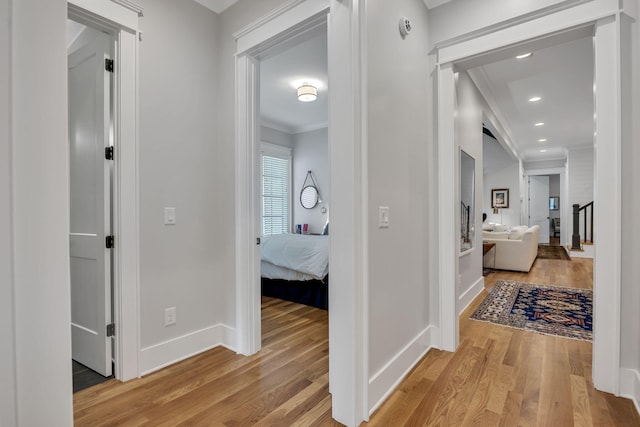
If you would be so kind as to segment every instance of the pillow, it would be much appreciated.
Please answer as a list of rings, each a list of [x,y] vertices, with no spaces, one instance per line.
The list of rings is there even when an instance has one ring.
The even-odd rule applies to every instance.
[[[508,238],[510,240],[522,240],[524,233],[524,232],[522,229],[518,228],[514,228],[510,233],[509,231]]]
[[[485,231],[493,231],[495,226],[494,224],[490,223],[483,223],[482,226],[482,230]]]
[[[494,231],[499,232],[505,232],[509,231],[510,227],[511,226],[500,224],[496,224],[494,230]]]

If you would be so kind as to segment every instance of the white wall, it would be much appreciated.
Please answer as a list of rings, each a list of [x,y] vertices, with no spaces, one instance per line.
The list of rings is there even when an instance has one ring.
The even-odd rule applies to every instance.
[[[291,148],[295,147],[294,146],[294,136],[290,134],[274,129],[265,126],[261,126],[261,133],[260,137],[261,141],[270,143]]]
[[[594,200],[594,151],[593,147],[586,147],[584,148],[570,149],[568,152],[567,166],[568,170],[568,196],[569,208],[567,226],[567,230],[571,236],[573,228],[573,204],[578,204],[582,206]],[[584,215],[581,213],[579,226],[580,233],[583,239],[584,228]]]
[[[511,158],[504,149],[497,141],[487,135],[483,135],[484,141],[483,147],[484,171],[483,177],[484,181],[482,191],[482,212],[487,214],[487,222],[500,223],[511,225],[520,225],[521,221],[520,169],[519,161]],[[498,214],[493,214],[492,203],[492,189],[509,189],[509,208],[502,208]]]
[[[320,233],[329,218],[329,198],[330,194],[329,181],[328,136],[328,128],[293,135],[294,136],[293,165],[293,184],[292,197],[294,210],[292,224],[309,224],[309,233]],[[306,209],[301,206],[299,195],[309,170],[311,171],[319,190],[321,202],[314,209]],[[322,207],[328,208],[326,213],[321,212]]]
[[[7,2],[1,2],[0,27],[0,91],[3,104],[0,108],[0,121],[4,122],[0,136],[1,163],[0,208],[1,259],[0,264],[2,303],[3,310],[13,288],[15,347],[6,328],[12,321],[5,322],[12,309],[2,313],[0,334],[4,340],[0,354],[3,380],[0,395],[8,401],[2,399],[0,421],[4,426],[16,425],[11,408],[5,413],[6,405],[12,406],[13,379],[9,377],[6,390],[4,380],[13,364],[9,352],[14,351],[18,424],[24,426],[55,425],[65,426],[72,425],[72,403],[69,264],[68,259],[69,206],[68,187],[67,112],[64,107],[67,96],[66,25],[67,5],[65,0],[21,0],[12,2],[11,24],[12,58],[7,62],[6,46]],[[11,145],[6,142],[6,63],[12,67],[11,120]],[[11,237],[6,241],[8,206],[13,208],[13,258],[6,259],[7,243],[11,244]],[[11,174],[12,200],[7,193],[7,171]],[[13,278],[10,271],[7,261],[13,261]],[[11,165],[6,160],[7,151],[11,151]]]
[[[284,0],[240,0],[221,14],[218,20],[219,24],[216,35],[217,41],[217,107],[216,138],[217,156],[211,160],[216,171],[215,191],[217,199],[216,203],[219,207],[217,211],[219,227],[217,238],[226,249],[217,259],[211,261],[217,265],[220,282],[226,284],[215,297],[223,307],[222,317],[227,325],[235,326],[235,197],[235,167],[234,163],[235,151],[235,62],[236,44],[232,34],[252,23],[286,1]]]
[[[366,11],[368,100],[367,108],[369,212],[369,367],[371,379],[369,406],[375,405],[379,400],[430,344],[425,332],[429,323],[428,248],[428,206],[430,202],[427,184],[430,176],[427,144],[431,130],[428,126],[430,91],[426,77],[429,73],[427,50],[427,11],[421,0],[401,0],[390,2],[368,2]],[[413,22],[413,31],[404,41],[397,30],[399,16],[408,16]],[[390,228],[378,228],[378,206],[388,206],[390,210]]]
[[[0,413],[0,425],[12,426],[17,424],[16,417],[16,391],[15,338],[14,309],[13,305],[14,295],[12,232],[12,210],[13,206],[11,194],[12,178],[11,155],[10,112],[11,107],[10,90],[10,66],[11,62],[10,49],[10,0],[0,0],[0,341],[5,344],[0,347]]]
[[[233,212],[233,202],[227,200],[227,194],[233,194],[233,180],[225,177],[217,167],[219,163],[233,164],[233,157],[219,148],[217,135],[218,15],[192,1],[143,0],[144,17],[141,21],[143,34],[139,56],[140,78],[139,184],[140,206],[140,302],[140,336],[142,349],[221,323],[233,325],[232,309],[228,296],[233,294],[233,258],[228,254],[233,253],[224,238],[225,233],[233,228],[233,222],[226,222],[227,212]],[[164,309],[173,306],[177,309],[177,325],[164,327]],[[176,207],[176,226],[164,226],[164,207]],[[155,367],[143,357],[142,371]],[[179,352],[184,356],[200,349],[184,348]]]
[[[468,74],[464,71],[458,73],[456,88],[457,100],[457,116],[456,127],[457,143],[461,149],[475,159],[475,209],[473,221],[475,229],[475,249],[459,258],[459,269],[457,283],[458,312],[464,309],[472,297],[483,288],[482,266],[483,262],[482,241],[482,223],[483,165],[483,144],[482,121],[483,115],[482,98]],[[459,187],[459,170],[456,175]],[[461,221],[457,219],[457,225]]]
[[[515,2],[508,0],[456,0],[430,10],[429,23],[429,42],[431,46],[439,42],[470,33],[519,17],[530,14],[558,4],[566,3],[566,0],[520,0]]]

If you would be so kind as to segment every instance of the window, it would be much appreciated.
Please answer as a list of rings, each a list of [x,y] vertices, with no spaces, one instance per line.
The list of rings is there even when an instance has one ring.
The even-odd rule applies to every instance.
[[[261,156],[262,172],[262,235],[279,234],[289,232],[290,228],[290,198],[291,166],[291,151],[289,148],[263,143]]]

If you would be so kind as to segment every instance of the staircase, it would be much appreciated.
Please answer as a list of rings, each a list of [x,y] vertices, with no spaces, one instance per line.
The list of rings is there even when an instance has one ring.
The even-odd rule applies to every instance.
[[[573,224],[572,243],[569,247],[571,257],[576,257],[593,258],[594,254],[593,245],[594,238],[593,233],[593,210],[594,202],[592,201],[581,207],[578,203],[573,205]],[[583,229],[581,235],[580,230],[580,224],[581,216],[582,214]]]

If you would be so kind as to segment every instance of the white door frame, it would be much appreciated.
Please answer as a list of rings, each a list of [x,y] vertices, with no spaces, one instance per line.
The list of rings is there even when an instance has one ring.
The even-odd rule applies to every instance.
[[[114,147],[113,218],[113,232],[115,236],[115,248],[113,265],[114,303],[114,322],[117,328],[114,341],[115,367],[114,373],[116,378],[123,381],[139,377],[139,253],[138,174],[138,60],[139,18],[142,14],[142,8],[129,0],[68,0],[69,18],[112,33],[116,41],[114,56],[116,70],[113,89],[114,103]]]
[[[439,237],[439,254],[441,343],[444,350],[454,351],[460,342],[455,300],[456,259],[453,222],[455,207],[453,196],[456,192],[455,184],[454,103],[454,64],[459,61],[503,49],[516,44],[547,37],[585,25],[591,25],[595,32],[595,81],[597,89],[595,108],[597,114],[595,164],[595,208],[594,215],[598,239],[595,246],[596,256],[594,263],[594,301],[593,383],[598,390],[619,394],[620,340],[620,304],[621,272],[620,259],[621,237],[621,100],[621,11],[617,0],[594,0],[565,9],[549,10],[542,16],[533,16],[530,20],[499,28],[484,34],[444,42],[436,46],[437,57],[438,111],[438,141],[439,217],[442,222]],[[606,217],[606,222],[597,220]]]
[[[260,255],[256,239],[260,236],[259,187],[259,73],[260,57],[268,54],[272,48],[325,22],[328,14],[329,88],[329,146],[331,186],[330,203],[332,210],[330,242],[331,279],[329,283],[329,361],[330,369],[329,378],[333,418],[348,426],[356,426],[368,418],[367,397],[368,380],[366,271],[365,220],[366,183],[365,150],[361,105],[364,81],[361,77],[361,51],[362,11],[359,0],[346,1],[330,0],[291,0],[233,35],[237,42],[236,65],[235,207],[236,211],[236,350],[241,354],[251,355],[261,348]]]
[[[531,176],[542,175],[560,175],[560,215],[561,227],[560,244],[566,247],[566,241],[564,237],[566,227],[561,224],[568,224],[570,220],[570,216],[569,212],[571,212],[569,204],[567,187],[568,181],[568,171],[566,162],[564,167],[552,168],[545,168],[525,170],[524,175],[527,185],[524,186],[523,196],[523,200],[528,200],[529,194],[528,178]],[[523,217],[528,219],[529,214],[528,211],[528,203],[524,203],[522,211]]]

